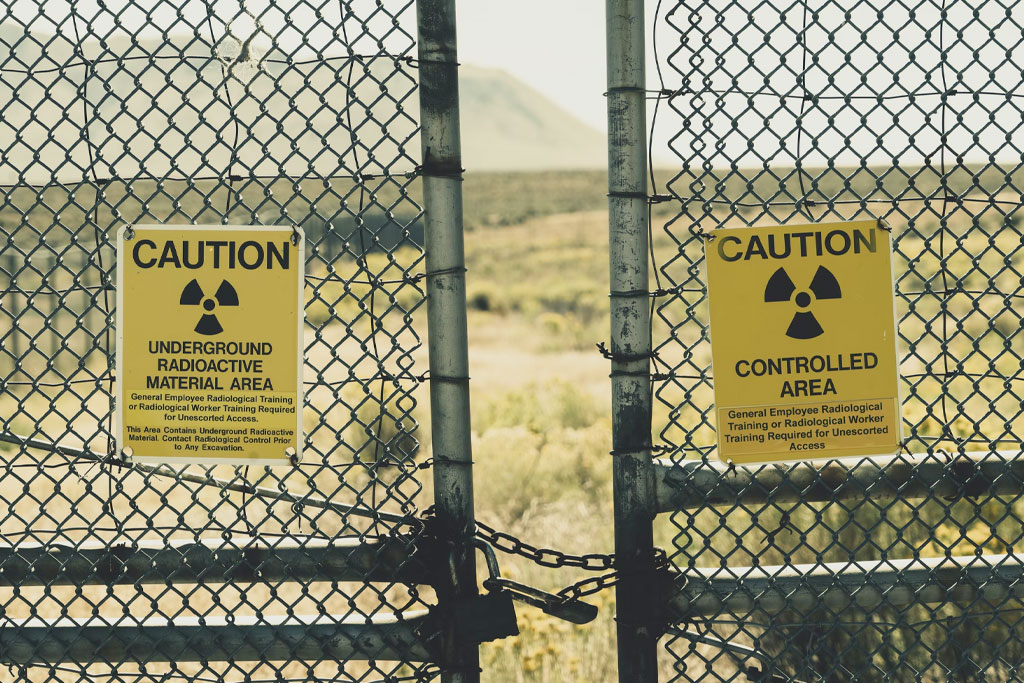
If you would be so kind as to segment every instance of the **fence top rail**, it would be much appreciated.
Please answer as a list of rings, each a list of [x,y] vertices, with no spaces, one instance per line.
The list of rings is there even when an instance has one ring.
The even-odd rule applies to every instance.
[[[1024,489],[1024,456],[1021,451],[999,450],[952,455],[941,453],[867,457],[853,461],[831,460],[805,463],[734,466],[703,460],[675,462],[660,458],[655,464],[657,512],[694,509],[714,505],[744,505],[786,502],[835,502],[856,499],[875,499],[939,497],[961,497],[1018,494]]]

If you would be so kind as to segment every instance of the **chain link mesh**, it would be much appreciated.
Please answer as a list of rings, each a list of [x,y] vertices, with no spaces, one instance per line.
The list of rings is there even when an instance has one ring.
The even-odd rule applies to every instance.
[[[426,354],[418,326],[424,299],[421,209],[419,203],[415,7],[410,0],[107,2],[16,0],[0,8],[0,437],[0,610],[7,635],[37,625],[41,640],[0,648],[13,677],[27,680],[358,681],[429,680],[437,673],[419,643],[387,636],[383,647],[357,627],[393,619],[418,634],[415,614],[431,605],[434,594],[409,569],[420,531],[406,521],[420,509],[420,404]],[[307,239],[304,461],[297,467],[132,467],[112,458],[115,234],[120,226],[133,223],[302,225]],[[53,662],[57,627],[71,623],[100,630],[75,663]],[[183,638],[150,645],[139,627],[195,626]],[[255,626],[238,637],[204,628],[220,623]],[[46,557],[64,558],[48,575]],[[139,553],[167,551],[149,563]],[[344,546],[360,552],[329,555]]]
[[[667,188],[680,207],[656,242],[664,251],[655,333],[656,434],[670,450],[670,481],[681,501],[671,518],[675,565],[688,579],[689,608],[666,639],[674,681],[1015,681],[1024,652],[1021,630],[1021,562],[1013,553],[1023,538],[1020,459],[1024,426],[1021,344],[1024,255],[1021,208],[1022,32],[1020,3],[991,0],[720,2],[681,0],[663,8],[674,42],[660,99],[674,133],[670,145],[682,164]],[[893,229],[902,403],[907,448],[896,458],[805,466],[717,467],[703,234],[718,227],[848,219],[883,218]]]

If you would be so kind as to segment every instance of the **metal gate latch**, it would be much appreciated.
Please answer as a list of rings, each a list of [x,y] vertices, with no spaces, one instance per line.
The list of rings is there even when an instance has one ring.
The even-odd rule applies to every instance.
[[[518,635],[519,632],[514,604],[510,594],[493,592],[467,599],[456,601],[454,605],[455,631],[455,639],[461,643],[479,644]]]

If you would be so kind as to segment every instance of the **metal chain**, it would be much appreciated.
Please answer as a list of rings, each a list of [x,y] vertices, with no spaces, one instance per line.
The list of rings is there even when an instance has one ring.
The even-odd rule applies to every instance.
[[[524,557],[538,565],[551,568],[572,567],[592,571],[615,570],[596,576],[592,576],[565,587],[555,594],[555,604],[566,604],[597,593],[614,586],[625,576],[635,573],[636,570],[617,570],[615,554],[588,553],[584,554],[571,554],[549,548],[538,548],[510,534],[498,531],[481,522],[477,521],[476,537],[490,544],[495,549],[508,554]],[[670,564],[666,551],[661,548],[654,548],[653,571],[658,572],[666,569]]]
[[[599,592],[616,585],[622,576],[621,572],[615,571],[610,573],[593,576],[569,585],[562,589],[556,594],[563,603],[578,600],[582,598]]]
[[[566,553],[548,548],[538,548],[504,532],[500,532],[481,522],[476,521],[476,537],[489,543],[497,550],[509,554],[522,556],[541,566],[552,568],[573,567],[591,571],[604,571],[615,567],[615,558],[613,554],[590,553],[579,555]]]
[[[617,584],[625,576],[635,572],[617,570],[612,572],[586,578],[563,588],[556,594],[563,603],[578,600],[584,597],[598,593]],[[670,563],[666,552],[661,548],[654,548],[654,571],[661,571],[667,569]]]

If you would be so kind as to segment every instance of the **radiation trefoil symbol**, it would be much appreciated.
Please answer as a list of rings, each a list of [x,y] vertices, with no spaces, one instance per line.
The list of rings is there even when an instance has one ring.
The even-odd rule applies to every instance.
[[[783,267],[778,268],[769,279],[765,289],[764,302],[786,302],[793,300],[798,308],[786,332],[787,336],[796,339],[810,339],[821,335],[824,331],[815,317],[808,309],[814,300],[835,299],[841,298],[841,288],[835,276],[826,268],[819,266],[810,284],[809,291],[798,291]]]
[[[227,281],[223,280],[212,298],[205,296],[197,280],[193,279],[186,285],[181,294],[179,303],[184,306],[197,306],[201,304],[206,313],[202,315],[194,329],[195,332],[202,335],[211,336],[221,333],[223,329],[217,317],[213,312],[217,306],[239,306],[237,293],[233,286]]]

